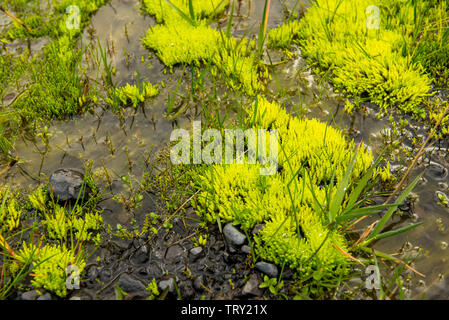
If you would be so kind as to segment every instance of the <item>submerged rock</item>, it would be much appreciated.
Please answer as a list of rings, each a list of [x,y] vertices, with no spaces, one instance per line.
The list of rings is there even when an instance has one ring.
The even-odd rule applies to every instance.
[[[83,174],[75,170],[71,169],[57,169],[50,177],[50,192],[52,192],[55,199],[61,202],[72,201],[76,201],[80,196],[80,192],[82,188],[84,178]],[[87,190],[85,190],[85,194],[87,194]]]

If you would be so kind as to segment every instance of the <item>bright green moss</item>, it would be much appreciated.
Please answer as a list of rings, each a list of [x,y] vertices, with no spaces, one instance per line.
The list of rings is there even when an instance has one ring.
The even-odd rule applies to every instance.
[[[10,192],[9,188],[0,188],[0,197],[1,201],[0,206],[0,233],[8,232],[12,232],[18,228],[20,223],[20,219],[22,215],[22,211],[17,201],[17,197],[18,197],[17,193]]]
[[[286,49],[290,48],[291,44],[292,44],[293,40],[297,39],[298,35],[300,31],[300,25],[299,20],[292,20],[281,25],[276,28],[269,30],[267,39],[267,43],[268,47],[273,48],[281,48]]]
[[[119,87],[115,88],[112,94],[120,100],[123,105],[128,105],[130,102],[135,109],[138,105],[138,104],[143,102],[147,99],[155,96],[159,94],[158,85],[153,85],[149,82],[141,82],[141,88],[136,87],[138,86],[128,84],[124,87]],[[110,103],[114,102],[111,99]]]
[[[269,77],[267,70],[265,68],[265,74],[258,70],[257,61],[254,55],[246,56],[241,56],[237,54],[223,50],[218,54],[213,57],[213,61],[216,67],[216,71],[211,73],[217,77],[219,73],[223,73],[226,77],[226,83],[231,89],[240,90],[252,96],[264,90],[265,86],[263,81]]]
[[[39,247],[32,244],[28,245],[24,242],[23,243],[22,249],[18,251],[16,258],[20,264],[27,264],[31,262],[34,264],[31,283],[36,288],[43,288],[56,294],[61,297],[65,297],[67,293],[66,281],[68,276],[67,271],[67,266],[77,266],[80,275],[82,273],[85,267],[85,258],[83,252],[79,252],[72,249],[68,249],[63,245],[46,245],[42,247]]]
[[[232,222],[248,232],[257,224],[265,223],[264,229],[255,236],[256,252],[262,258],[280,265],[287,265],[301,272],[306,273],[323,267],[329,273],[335,268],[347,266],[349,261],[337,248],[347,251],[346,241],[343,234],[328,228],[326,218],[316,206],[315,198],[324,208],[327,204],[328,192],[331,197],[336,191],[336,186],[341,179],[354,153],[354,144],[345,140],[340,131],[314,119],[310,120],[301,120],[288,114],[285,110],[275,103],[271,103],[260,97],[248,114],[256,116],[255,128],[277,129],[280,142],[278,172],[271,176],[260,175],[260,164],[222,165],[214,166],[193,178],[194,186],[201,191],[195,198],[195,206],[206,222],[214,223],[219,215],[221,222]],[[363,146],[357,157],[352,179],[359,177],[370,167],[372,160],[371,152]],[[300,226],[298,231],[296,220]]]
[[[143,2],[145,11],[149,14],[155,16],[157,22],[160,23],[164,22],[169,23],[173,22],[175,20],[184,20],[169,3],[164,0],[144,0]],[[221,1],[223,0],[193,0],[195,19],[200,20],[204,18],[212,18],[222,13],[229,3],[229,0]],[[188,0],[172,0],[171,2],[186,15],[190,17],[189,2]]]
[[[44,9],[40,1],[29,1],[25,2],[15,1],[8,1],[4,4],[7,9],[11,7],[17,12],[17,17],[23,21],[32,31],[31,33],[21,25],[14,21],[11,26],[6,35],[7,40],[30,38],[36,38],[44,36],[49,36],[55,39],[61,36],[70,34],[72,36],[78,35],[82,29],[86,26],[92,14],[101,6],[105,4],[108,0],[57,0],[48,4],[49,8]],[[79,7],[79,29],[67,29],[66,22],[70,15],[65,10],[71,5]]]
[[[87,257],[85,253],[86,243],[92,243],[98,246],[101,242],[100,233],[103,227],[103,219],[98,210],[87,206],[76,206],[70,210],[62,207],[50,200],[45,187],[38,187],[28,197],[29,201],[19,198],[20,192],[11,192],[6,188],[1,189],[0,196],[0,240],[6,239],[5,243],[0,241],[0,247],[7,256],[4,261],[5,265],[4,271],[7,276],[16,276],[19,270],[25,267],[24,271],[32,269],[30,274],[32,278],[31,283],[35,288],[44,288],[63,298],[67,293],[66,282],[68,275],[66,271],[68,266],[76,266],[81,274],[85,266]],[[19,233],[22,240],[23,236],[20,231],[28,232],[28,229],[39,230],[38,237],[30,230],[24,241],[18,240],[14,247],[7,244],[13,242]],[[30,217],[34,218],[31,226],[21,222]]]
[[[80,208],[75,208],[70,212],[66,212],[66,210],[60,206],[56,205],[52,211],[45,213],[45,219],[42,224],[46,227],[47,234],[50,239],[62,240],[66,241],[68,237],[73,233],[74,236],[81,241],[95,241],[98,245],[100,240],[98,231],[100,230],[103,224],[103,220],[101,216],[98,212],[88,212],[82,217]]]
[[[149,29],[145,38],[141,39],[148,48],[155,50],[157,55],[165,65],[170,67],[179,63],[185,63],[189,64],[194,63],[198,64],[203,62],[212,60],[218,49],[218,43],[220,39],[220,35],[218,31],[214,30],[204,23],[197,26],[193,26],[182,22],[175,21],[165,25],[157,25]]]
[[[264,81],[268,76],[266,69],[260,66],[254,52],[255,42],[244,39],[240,42],[232,37],[227,37],[209,26],[207,20],[200,20],[201,18],[212,17],[224,10],[213,10],[221,2],[220,8],[224,8],[227,2],[215,1],[200,1],[194,2],[194,10],[196,19],[193,24],[184,18],[167,3],[154,0],[147,0],[145,4],[146,11],[150,14],[155,15],[157,21],[165,24],[159,24],[149,29],[146,36],[142,40],[146,47],[155,51],[159,59],[167,66],[171,67],[180,63],[200,65],[206,63],[211,63],[215,66],[212,72],[214,76],[223,76],[228,86],[235,90],[241,90],[249,95],[254,95],[264,89]],[[181,0],[174,3],[181,5],[186,15],[189,15],[188,1]]]
[[[81,111],[79,100],[83,93],[83,87],[81,81],[80,76],[77,72],[77,66],[81,57],[81,53],[71,41],[70,37],[62,37],[57,41],[53,42],[44,49],[45,57],[41,60],[36,61],[36,64],[30,65],[32,82],[28,89],[16,101],[14,105],[17,111],[24,112],[27,119],[44,119],[63,118],[69,115],[76,114]]]
[[[389,19],[380,19],[380,29],[372,29],[367,27],[368,23],[372,17],[364,12],[373,3],[368,0],[347,1],[331,0],[314,4],[299,22],[293,21],[269,33],[269,44],[274,47],[286,47],[293,41],[298,41],[305,56],[316,62],[322,72],[330,71],[332,75],[331,80],[337,89],[347,93],[351,96],[367,97],[372,101],[384,108],[396,107],[402,110],[422,117],[426,113],[421,107],[422,102],[428,95],[431,81],[420,64],[411,62],[409,58],[403,55],[403,49],[411,40],[413,9],[410,1],[401,1],[401,6],[405,7],[401,15],[394,15]],[[388,16],[384,13],[382,17]]]

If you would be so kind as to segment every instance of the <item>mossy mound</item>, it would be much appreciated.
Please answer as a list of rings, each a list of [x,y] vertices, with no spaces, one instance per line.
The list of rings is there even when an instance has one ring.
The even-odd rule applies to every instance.
[[[317,206],[317,202],[324,208],[337,190],[336,186],[343,176],[354,153],[354,143],[346,141],[341,132],[317,120],[302,120],[291,116],[281,107],[260,97],[249,114],[256,114],[254,128],[262,128],[277,129],[279,136],[279,165],[277,174],[269,176],[260,175],[261,164],[252,165],[248,164],[217,165],[192,178],[194,187],[202,191],[195,198],[195,206],[199,213],[207,222],[214,223],[219,217],[222,222],[231,222],[249,233],[256,224],[264,224],[264,229],[254,236],[255,252],[263,259],[274,262],[281,266],[286,265],[295,269],[303,275],[321,268],[327,272],[332,272],[339,268],[345,271],[351,261],[339,251],[348,249],[344,234],[327,227],[329,222]],[[356,159],[355,167],[352,173],[352,182],[367,171],[373,161],[369,148],[361,147]]]
[[[165,65],[170,67],[179,63],[201,63],[205,61],[209,61],[213,58],[217,51],[220,38],[219,32],[209,27],[205,22],[201,22],[198,26],[193,26],[185,22],[177,20],[166,25],[158,25],[149,29],[147,35],[142,41],[147,47],[155,50],[157,55]]]
[[[144,5],[144,10],[155,17],[159,24],[149,29],[146,35],[142,40],[146,47],[155,51],[157,56],[166,66],[171,67],[180,63],[200,65],[209,64],[213,65],[212,75],[217,76],[224,76],[227,85],[232,89],[241,90],[249,95],[255,95],[264,89],[263,81],[269,77],[265,68],[258,63],[259,60],[255,53],[255,42],[244,39],[238,40],[210,27],[207,18],[209,19],[223,12],[229,1],[194,1],[193,18],[187,1],[176,1],[172,2],[181,13],[167,3],[154,0],[145,0]]]
[[[148,14],[153,15],[158,23],[164,22],[169,23],[173,22],[175,20],[183,20],[175,8],[166,1],[152,0],[143,0],[144,9]],[[223,0],[196,0],[194,3],[194,13],[195,20],[200,20],[206,18],[212,18],[217,15],[222,14],[229,2],[229,0],[221,1]],[[190,16],[189,0],[172,0],[171,3],[185,14]]]
[[[319,66],[319,70],[324,73],[330,72],[332,82],[336,88],[352,96],[370,100],[385,109],[396,108],[420,117],[426,116],[421,104],[429,94],[431,80],[420,63],[413,60],[407,49],[411,49],[415,39],[414,7],[411,1],[379,1],[377,9],[386,7],[394,3],[401,2],[401,10],[394,15],[390,15],[383,11],[379,12],[378,18],[372,2],[368,0],[332,0],[316,2],[300,21],[291,21],[269,32],[269,46],[286,48],[293,42],[299,43],[304,54]]]
[[[88,206],[84,207],[76,206],[70,210],[62,207],[49,199],[48,193],[44,187],[37,188],[26,199],[17,191],[11,191],[3,186],[0,190],[0,250],[3,254],[3,262],[6,277],[19,278],[24,275],[31,274],[31,284],[36,288],[43,288],[61,297],[66,297],[68,290],[66,282],[69,275],[67,271],[68,266],[75,268],[78,275],[82,274],[87,261],[86,244],[101,245],[101,233],[103,226],[103,219],[99,211]],[[30,217],[33,222],[29,225]]]

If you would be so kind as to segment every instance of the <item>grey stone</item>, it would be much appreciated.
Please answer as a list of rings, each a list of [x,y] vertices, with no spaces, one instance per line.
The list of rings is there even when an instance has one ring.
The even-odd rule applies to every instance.
[[[249,254],[251,250],[251,247],[247,245],[243,245],[241,248],[241,251],[246,254]]]
[[[28,291],[21,294],[21,300],[36,300],[39,294],[35,291],[37,290],[31,290],[33,291]]]
[[[70,300],[82,300],[81,297],[77,296],[74,296],[69,299]]]
[[[181,256],[184,252],[183,248],[182,247],[178,245],[174,245],[169,248],[166,253],[165,256],[166,259],[174,259],[179,256]]]
[[[276,266],[272,264],[265,262],[258,262],[257,264],[256,262],[255,268],[259,271],[267,275],[271,278],[277,278],[278,274],[278,270]]]
[[[228,241],[237,246],[243,245],[246,239],[246,236],[242,233],[230,223],[227,223],[223,229],[223,232]]]
[[[190,256],[192,260],[192,262],[196,261],[199,258],[204,255],[204,252],[202,247],[198,246],[199,247],[195,247],[191,249],[190,250]]]
[[[121,275],[117,283],[117,284],[121,289],[127,293],[135,292],[140,291],[144,291],[146,288],[141,282],[133,278],[126,274],[122,274],[124,275]]]
[[[175,289],[174,280],[171,278],[167,280],[160,281],[158,285],[161,290],[162,291],[163,291],[168,287],[169,287],[168,291],[169,293],[173,293]]]
[[[191,255],[196,256],[197,256],[203,252],[203,248],[199,246],[197,247],[195,247],[190,250]]]
[[[37,300],[51,300],[51,295],[48,293],[46,293],[42,295],[37,298]]]
[[[51,185],[50,189],[53,194],[54,198],[62,202],[69,201],[75,201],[79,197],[84,178],[83,174],[75,170],[71,169],[58,169],[51,175],[49,180]]]
[[[255,274],[252,274],[244,286],[242,290],[242,295],[245,296],[260,296],[262,295],[262,291],[259,287],[259,286],[262,282],[259,276]]]

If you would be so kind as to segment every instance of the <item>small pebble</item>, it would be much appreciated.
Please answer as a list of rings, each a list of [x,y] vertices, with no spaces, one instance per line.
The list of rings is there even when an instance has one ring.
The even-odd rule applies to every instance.
[[[38,297],[37,300],[51,300],[51,295],[49,293],[45,293],[45,294]]]
[[[243,245],[241,248],[241,251],[246,254],[249,254],[251,250],[251,247],[247,245]]]
[[[231,224],[233,223],[227,223],[223,229],[223,232],[228,241],[237,246],[239,246],[243,245],[246,239],[246,236],[242,233],[235,227]]]
[[[267,275],[271,278],[277,278],[278,274],[278,270],[276,266],[272,264],[265,262],[258,262],[257,264],[256,262],[255,268],[259,271]]]
[[[31,290],[33,291],[28,291],[21,294],[21,299],[24,300],[36,300],[37,296],[38,298],[38,292],[37,294],[36,290]]]
[[[160,281],[158,285],[161,290],[162,291],[164,291],[168,286],[169,288],[168,293],[173,293],[175,289],[174,282],[175,281],[171,278],[167,280]]]

